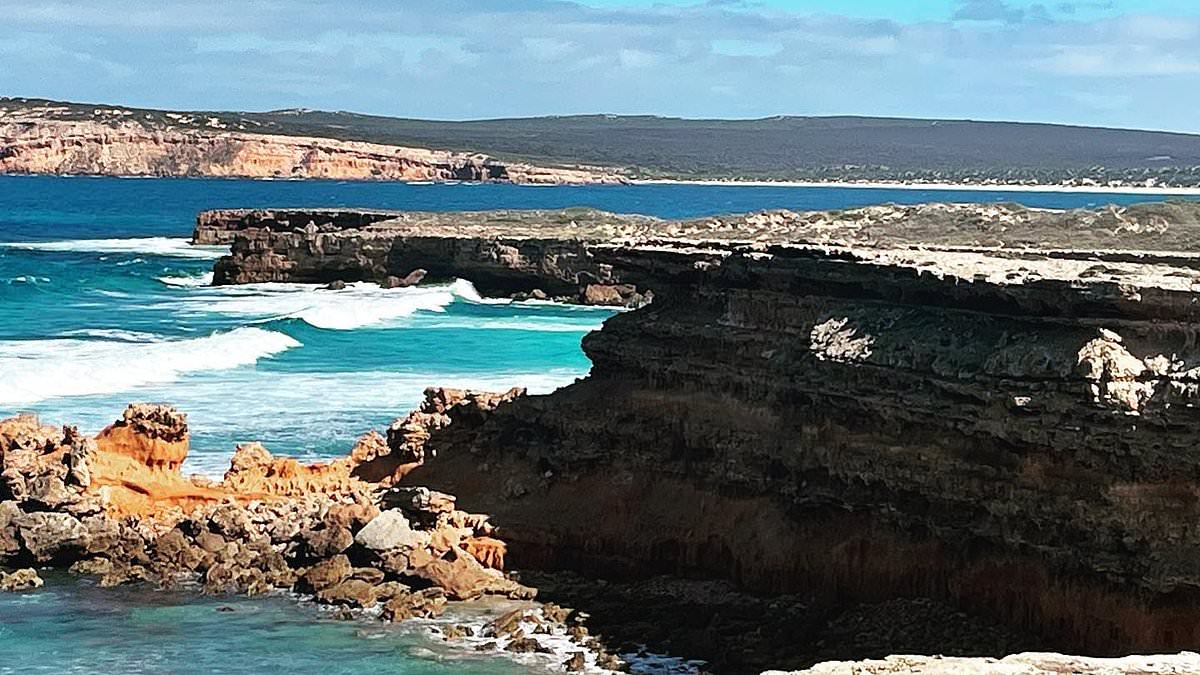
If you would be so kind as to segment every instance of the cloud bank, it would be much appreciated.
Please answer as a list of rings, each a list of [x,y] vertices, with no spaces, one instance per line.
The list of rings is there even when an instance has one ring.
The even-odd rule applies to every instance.
[[[1200,17],[1155,11],[1151,2],[1134,14],[1100,3],[1017,4],[995,0],[961,0],[941,20],[916,22],[784,9],[782,5],[723,0],[696,3],[599,6],[556,0],[416,0],[349,3],[337,0],[134,1],[5,0],[0,38],[0,93],[175,108],[244,109],[306,107],[437,118],[469,118],[593,112],[640,113],[702,117],[752,117],[779,114],[855,114],[1023,120],[1200,131],[1194,111],[1200,100]]]

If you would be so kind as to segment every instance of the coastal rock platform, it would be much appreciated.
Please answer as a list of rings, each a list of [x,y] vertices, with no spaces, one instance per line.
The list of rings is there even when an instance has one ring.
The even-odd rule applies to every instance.
[[[838,212],[772,212],[674,222],[586,210],[457,214],[382,213],[288,210],[211,212],[200,216],[196,242],[230,242],[232,254],[216,263],[215,283],[377,281],[424,268],[430,281],[462,276],[488,294],[528,297],[532,294],[639,307],[613,317],[583,341],[594,368],[588,378],[546,396],[514,396],[488,410],[448,408],[449,422],[414,444],[395,433],[393,467],[405,466],[399,485],[419,480],[503,521],[508,563],[519,569],[572,570],[622,581],[662,575],[713,577],[760,594],[798,594],[825,616],[898,602],[933,602],[1004,627],[1038,649],[1103,656],[1181,651],[1200,645],[1200,456],[1198,452],[1200,378],[1200,206],[1183,202],[1060,212],[1001,205],[882,206]],[[897,644],[835,654],[821,646],[823,628],[797,623],[787,638],[798,647],[789,660],[770,662],[716,634],[700,655],[727,673],[899,654]]]

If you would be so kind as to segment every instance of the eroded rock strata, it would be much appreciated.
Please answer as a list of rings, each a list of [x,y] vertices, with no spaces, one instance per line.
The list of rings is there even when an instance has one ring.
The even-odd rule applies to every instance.
[[[232,255],[217,264],[217,282],[359,280],[424,268],[441,276],[465,276],[491,292],[547,291],[577,298],[596,286],[653,294],[653,303],[612,318],[583,341],[594,368],[589,378],[548,396],[515,396],[484,414],[475,406],[454,406],[417,446],[395,433],[394,464],[409,466],[407,477],[446,491],[503,521],[509,561],[518,567],[567,568],[630,577],[656,573],[717,575],[759,592],[808,594],[827,607],[921,597],[944,601],[1039,637],[1039,647],[1103,655],[1182,650],[1200,644],[1200,504],[1197,393],[1200,206],[1182,203],[1062,213],[1007,206],[888,206],[829,213],[778,212],[677,222],[590,212],[399,215],[358,228],[311,222],[301,213],[286,227],[234,227]]]
[[[98,109],[86,120],[53,106],[8,108],[0,104],[0,174],[114,175],[119,176],[193,176],[422,181],[490,181],[543,184],[623,182],[618,173],[601,169],[540,167],[517,162],[504,162],[485,155],[312,137],[257,133],[254,128],[231,128],[216,117],[201,125],[191,116],[154,118],[119,109]]]

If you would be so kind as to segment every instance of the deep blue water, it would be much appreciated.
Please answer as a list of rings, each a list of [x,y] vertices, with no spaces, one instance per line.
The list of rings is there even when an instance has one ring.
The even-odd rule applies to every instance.
[[[194,442],[187,468],[219,476],[237,441],[260,440],[277,453],[313,459],[344,454],[362,432],[381,427],[415,406],[428,385],[472,386],[497,390],[519,385],[546,392],[586,374],[589,366],[579,340],[612,314],[606,309],[485,301],[466,283],[386,291],[365,283],[336,292],[305,285],[264,284],[229,288],[206,287],[206,278],[221,251],[186,244],[197,210],[222,207],[346,206],[439,210],[579,206],[679,217],[773,208],[828,209],[887,202],[956,201],[1017,201],[1039,207],[1073,207],[1147,200],[1144,196],[1086,194],[672,185],[580,187],[543,187],[219,180],[0,177],[0,417],[31,410],[50,423],[75,423],[93,433],[117,418],[128,401],[169,401],[189,413]],[[0,672],[257,673],[275,670],[303,675],[350,673],[507,673],[520,669],[504,659],[450,660],[421,646],[429,641],[411,634],[366,632],[358,625],[317,621],[285,599],[228,600],[238,611],[218,614],[214,602],[187,596],[97,589],[59,579],[42,591],[0,598]]]

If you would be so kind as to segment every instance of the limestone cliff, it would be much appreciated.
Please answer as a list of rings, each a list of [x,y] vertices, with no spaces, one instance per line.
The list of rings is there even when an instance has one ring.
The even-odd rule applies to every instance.
[[[426,460],[408,476],[458,495],[464,504],[496,515],[517,567],[572,568],[632,577],[657,572],[716,574],[758,591],[809,593],[827,606],[915,597],[937,598],[1037,635],[1046,648],[1104,654],[1186,649],[1200,643],[1200,454],[1195,453],[1200,389],[1200,258],[1193,252],[1200,230],[1200,205],[1171,204],[1053,213],[1010,206],[890,206],[835,213],[770,213],[676,222],[589,212],[421,216],[400,214],[365,225],[334,225],[305,213],[274,213],[277,225],[234,227],[232,255],[217,264],[218,281],[369,279],[418,267],[468,278],[498,293],[544,288],[577,293],[596,285],[654,294],[650,305],[615,316],[583,342],[594,368],[588,378],[547,396],[517,396],[487,412],[454,405],[416,452],[402,433],[393,448],[397,468]]]
[[[52,106],[34,107],[0,107],[0,174],[49,174],[137,176],[194,176],[415,181],[493,181],[523,183],[590,183],[619,182],[623,179],[609,171],[580,168],[550,168],[501,161],[482,155],[311,137],[258,133],[251,129],[233,129],[213,117],[206,125],[181,115],[153,120],[122,109],[98,109],[87,119]]]

